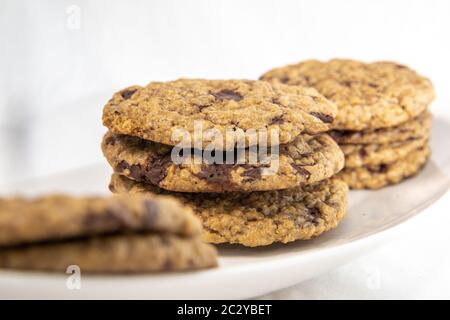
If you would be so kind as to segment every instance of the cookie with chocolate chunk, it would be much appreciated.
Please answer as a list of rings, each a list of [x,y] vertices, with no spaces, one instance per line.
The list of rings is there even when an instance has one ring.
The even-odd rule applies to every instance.
[[[153,82],[144,87],[133,86],[117,92],[105,106],[103,112],[103,124],[112,132],[134,136],[168,145],[178,145],[178,137],[172,138],[173,134],[187,134],[191,140],[191,146],[202,149],[211,144],[221,150],[234,148],[234,144],[226,141],[227,130],[244,132],[248,130],[278,132],[279,138],[274,144],[291,142],[301,133],[313,134],[328,131],[337,111],[336,106],[321,95],[315,90],[310,88],[292,87],[279,84],[272,85],[264,81],[246,80],[219,80],[182,79],[169,82]],[[246,134],[243,139],[246,147],[257,144]],[[224,139],[218,139],[206,132],[220,133]],[[200,127],[200,134],[196,129],[196,125]],[[269,145],[273,142],[269,140]]]
[[[344,131],[334,130],[329,133],[339,144],[387,144],[404,141],[420,139],[429,135],[431,129],[432,119],[431,112],[425,111],[415,118],[407,122],[394,127],[371,130],[359,131]]]
[[[321,134],[313,136],[305,135],[300,135],[291,143],[279,146],[278,157],[269,158],[257,158],[252,162],[252,153],[247,149],[235,150],[231,163],[226,162],[227,158],[226,154],[222,156],[223,163],[195,163],[194,156],[189,156],[186,161],[179,163],[172,153],[173,147],[130,136],[110,133],[105,134],[102,145],[103,153],[115,172],[126,176],[136,181],[153,184],[167,190],[183,192],[214,192],[274,190],[295,187],[305,183],[313,183],[330,177],[342,169],[344,164],[344,157],[337,143],[327,134]],[[195,155],[195,150],[189,149],[190,154]],[[235,159],[235,154],[241,154]]]
[[[114,174],[111,179],[110,188],[112,192],[119,193],[141,194],[154,193],[170,194],[192,209],[203,223],[203,240],[212,243],[232,243],[252,247],[269,245],[275,242],[287,243],[297,240],[306,240],[317,236],[337,226],[345,215],[347,207],[347,196],[348,188],[346,184],[338,179],[328,179],[314,184],[282,190],[274,191],[240,193],[236,192],[216,194],[210,193],[180,193],[167,191],[150,184],[139,183],[120,175]]]
[[[16,198],[0,199],[0,268],[13,268],[31,270],[65,271],[69,265],[78,265],[83,272],[143,272],[193,269],[216,266],[216,250],[209,245],[202,243],[200,239],[201,225],[190,209],[183,206],[171,197],[148,194],[146,195],[120,195],[108,198],[96,197],[72,197],[65,195],[55,195],[36,198]]]
[[[341,144],[340,146],[345,156],[345,168],[351,168],[365,166],[373,166],[381,164],[389,164],[403,158],[411,152],[428,144],[429,137],[428,135],[421,138],[404,141],[395,142],[387,144],[363,144],[359,145],[351,144]]]
[[[370,166],[364,166],[353,168],[346,168],[340,172],[337,176],[345,181],[351,189],[378,189],[388,185],[396,184],[407,178],[412,176],[419,172],[429,158],[430,152],[429,146],[424,146],[424,147],[414,150],[404,157],[390,164],[382,164]]]
[[[306,86],[314,88],[337,105],[339,111],[332,126],[338,130],[352,130],[357,131],[391,127],[396,126],[412,119],[425,111],[434,98],[434,90],[431,81],[405,66],[392,62],[383,62],[365,63],[351,60],[335,59],[325,62],[311,60],[292,65],[274,69],[264,74],[260,79],[275,83],[281,83],[296,86]]]

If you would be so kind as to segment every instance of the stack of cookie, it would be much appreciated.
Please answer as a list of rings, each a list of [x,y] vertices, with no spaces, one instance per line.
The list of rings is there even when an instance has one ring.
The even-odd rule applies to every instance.
[[[333,125],[332,135],[340,145],[346,157],[345,169],[339,174],[353,189],[375,189],[398,182],[417,173],[425,165],[430,153],[429,142],[432,115],[426,110],[434,98],[434,91],[431,82],[405,66],[390,62],[377,62],[369,64],[350,60],[333,60],[326,62],[313,60],[271,70],[260,78],[273,83],[281,83],[296,86],[306,86],[314,88],[338,106],[338,113]]]
[[[346,210],[347,184],[332,177],[343,168],[344,155],[335,141],[324,132],[328,131],[337,111],[336,106],[313,89],[268,83],[263,81],[233,80],[202,80],[183,79],[164,83],[153,82],[144,87],[133,86],[116,93],[104,108],[103,123],[110,130],[103,139],[102,150],[114,171],[109,188],[116,193],[153,193],[173,196],[191,208],[203,223],[203,240],[212,243],[237,243],[251,247],[311,238],[337,226]],[[230,143],[230,133],[234,133],[233,138]],[[178,141],[183,137],[183,145]]]
[[[174,200],[168,197],[149,195],[117,196],[104,198],[96,197],[72,197],[64,195],[51,195],[33,199],[25,198],[0,199],[0,268],[57,271],[65,272],[69,266],[77,267],[84,273],[123,273],[189,270],[217,266],[217,253],[213,246],[203,243],[200,238],[201,226],[190,210]]]

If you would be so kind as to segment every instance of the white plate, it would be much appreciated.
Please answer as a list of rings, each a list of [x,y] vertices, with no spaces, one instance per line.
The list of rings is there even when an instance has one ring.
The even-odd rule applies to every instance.
[[[348,215],[338,228],[312,241],[294,243],[287,245],[277,245],[266,248],[251,249],[234,246],[224,246],[220,248],[220,268],[196,272],[130,276],[95,276],[81,275],[81,290],[69,290],[66,286],[67,275],[5,271],[0,271],[0,298],[83,298],[190,299],[205,298],[209,299],[250,298],[293,285],[336,267],[389,240],[399,225],[416,215],[443,195],[449,189],[450,163],[450,149],[445,147],[450,136],[450,124],[441,118],[437,118],[434,124],[432,142],[433,155],[431,160],[419,175],[400,184],[377,191],[354,191],[350,193],[349,210]],[[55,191],[59,192],[64,191],[76,193],[106,193],[110,172],[106,164],[99,164],[94,166],[32,181],[25,181],[1,189],[2,194],[19,192],[29,194]]]

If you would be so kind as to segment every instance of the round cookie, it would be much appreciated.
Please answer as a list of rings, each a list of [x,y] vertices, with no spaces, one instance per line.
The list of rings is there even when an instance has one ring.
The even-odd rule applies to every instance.
[[[383,164],[376,166],[367,166],[355,168],[346,168],[340,172],[337,176],[345,181],[351,189],[378,189],[388,185],[395,184],[417,173],[424,166],[430,155],[430,150],[428,146],[426,146],[410,153],[402,159],[390,164]]]
[[[434,98],[434,89],[429,79],[421,76],[407,67],[393,62],[383,62],[365,63],[351,60],[335,59],[327,62],[312,60],[302,62],[297,64],[271,70],[263,75],[260,79],[276,83],[281,83],[298,86],[308,86],[316,89],[327,98],[336,103],[338,107],[338,114],[333,124],[334,129],[361,131],[395,126],[410,120],[424,111]]]
[[[432,120],[432,116],[430,112],[426,111],[414,119],[395,127],[361,131],[342,131],[334,130],[329,133],[339,144],[385,144],[422,138],[429,135],[431,128]]]
[[[305,183],[313,183],[330,177],[342,169],[344,164],[344,157],[337,143],[327,134],[322,134],[314,136],[300,135],[292,143],[279,146],[279,157],[268,163],[260,161],[250,165],[249,151],[245,149],[245,161],[241,164],[223,164],[187,163],[176,163],[171,155],[172,147],[130,136],[113,134],[109,132],[105,135],[102,145],[103,153],[115,172],[119,173],[139,182],[151,183],[167,190],[183,192],[214,192],[274,190],[290,188]],[[189,160],[194,160],[190,156]]]
[[[220,150],[231,149],[234,145],[227,145],[223,139],[218,140],[206,134],[208,130],[220,133],[226,139],[227,130],[235,131],[252,129],[258,131],[278,132],[280,144],[291,142],[301,133],[315,134],[329,130],[337,111],[336,106],[321,95],[314,89],[288,86],[277,84],[272,85],[264,81],[248,80],[218,80],[180,79],[172,82],[152,82],[145,87],[133,86],[116,93],[105,106],[103,112],[103,124],[115,133],[126,134],[169,145],[176,145],[180,142],[172,139],[172,134],[179,132],[188,134],[191,140],[191,146],[202,149],[211,144]],[[246,147],[257,143],[245,135]],[[196,122],[201,125],[202,134],[196,133],[195,126]]]
[[[143,196],[116,196],[107,198],[103,197],[73,197],[65,195],[51,195],[37,198],[18,198],[0,199],[0,247],[34,242],[51,241],[63,239],[83,237],[120,232],[158,232],[176,234],[183,236],[193,236],[200,233],[201,226],[190,210],[184,207],[169,197],[151,195]]]
[[[163,190],[149,184],[138,183],[123,176],[115,174],[111,178],[110,187],[111,191],[117,193],[162,193],[172,195],[191,208],[203,223],[203,240],[212,243],[232,243],[252,247],[269,245],[275,242],[286,243],[297,240],[306,240],[317,236],[337,226],[346,213],[348,188],[346,184],[338,179],[329,179],[314,184],[284,190],[246,193],[224,193],[220,194],[204,193],[176,193]]]
[[[59,271],[64,272],[69,265],[78,265],[83,272],[97,272],[116,273],[166,271],[205,268],[217,265],[217,253],[214,247],[202,242],[200,237],[201,229],[200,223],[191,210],[168,196],[149,194],[138,194],[134,195],[118,195],[106,198],[94,197],[71,197],[64,195],[54,195],[31,199],[21,198],[0,199],[0,268],[32,270]]]
[[[130,235],[116,235],[81,239],[74,241],[47,243],[18,247],[4,248],[0,250],[0,268],[28,270],[39,270],[65,272],[68,266],[76,265],[85,273],[135,273],[165,271],[180,271],[213,267],[217,265],[217,253],[214,247],[202,242],[199,237],[191,238],[185,238],[169,234],[132,234]]]
[[[389,164],[403,158],[411,152],[421,147],[425,146],[428,142],[428,136],[401,142],[396,142],[388,144],[367,144],[363,145],[345,144],[340,146],[345,156],[345,168],[351,168],[365,166],[372,166],[382,164]]]

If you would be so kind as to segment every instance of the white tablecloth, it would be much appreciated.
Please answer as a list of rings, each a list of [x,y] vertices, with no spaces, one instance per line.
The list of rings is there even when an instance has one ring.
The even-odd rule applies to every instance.
[[[260,298],[267,299],[450,299],[450,255],[449,251],[450,237],[450,193],[448,193],[432,206],[416,217],[401,226],[396,237],[388,244],[330,272],[287,289],[272,293]]]

